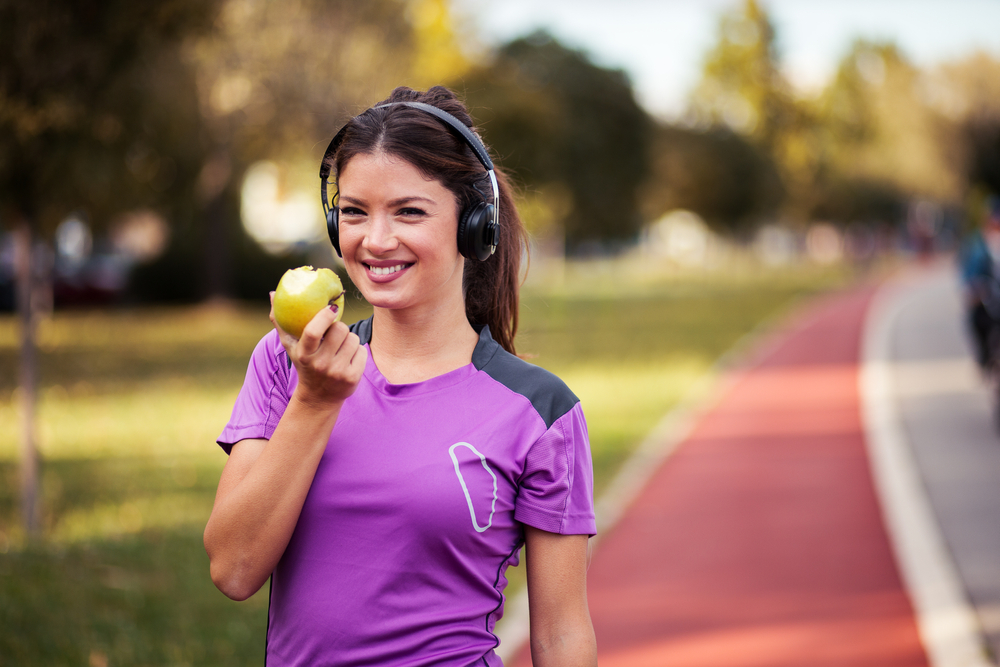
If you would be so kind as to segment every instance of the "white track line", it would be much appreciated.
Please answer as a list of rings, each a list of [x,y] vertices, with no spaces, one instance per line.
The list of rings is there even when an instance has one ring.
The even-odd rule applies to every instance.
[[[880,289],[870,306],[864,324],[862,358],[859,386],[869,459],[885,522],[899,567],[917,618],[919,633],[932,667],[993,667],[985,656],[984,642],[975,613],[970,605],[938,526],[902,426],[893,395],[891,352],[892,325],[907,303],[904,286],[890,283]]]

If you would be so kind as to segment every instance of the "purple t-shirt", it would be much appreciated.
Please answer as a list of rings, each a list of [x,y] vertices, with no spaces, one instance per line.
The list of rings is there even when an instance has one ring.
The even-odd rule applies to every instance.
[[[592,468],[586,425],[579,401],[557,377],[504,351],[483,327],[471,364],[424,382],[401,385],[388,384],[369,356],[361,383],[342,408],[288,546],[272,575],[267,644],[267,665],[500,665],[493,628],[503,612],[506,567],[517,564],[517,553],[524,540],[522,523],[563,535],[596,533],[592,493]],[[258,343],[230,420],[218,441],[227,451],[242,438],[270,438],[298,380],[274,331]],[[351,326],[366,344],[371,338],[371,319]]]

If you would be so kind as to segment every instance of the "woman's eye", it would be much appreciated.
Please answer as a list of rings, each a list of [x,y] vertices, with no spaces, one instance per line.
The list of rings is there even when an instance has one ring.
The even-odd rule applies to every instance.
[[[405,207],[400,210],[399,215],[407,217],[422,216],[426,214],[422,209],[410,207]]]
[[[365,214],[360,208],[354,207],[349,206],[347,207],[341,207],[339,216],[360,216]]]

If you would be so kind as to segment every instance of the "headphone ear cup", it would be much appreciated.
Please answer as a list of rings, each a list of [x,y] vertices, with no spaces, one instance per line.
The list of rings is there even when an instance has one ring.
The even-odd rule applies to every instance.
[[[343,256],[341,250],[339,240],[339,208],[335,206],[327,212],[327,227],[329,238],[339,258]]]
[[[492,255],[495,248],[496,238],[493,220],[493,206],[485,203],[479,203],[462,211],[458,227],[458,247],[461,254],[467,258],[484,261]]]
[[[478,204],[463,209],[458,228],[458,249],[463,256],[470,259],[479,259],[477,239],[482,235],[481,225],[483,221],[483,213],[484,205]]]

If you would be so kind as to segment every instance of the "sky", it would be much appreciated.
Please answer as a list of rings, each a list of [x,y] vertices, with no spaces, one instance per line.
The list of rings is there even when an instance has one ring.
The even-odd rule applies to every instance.
[[[543,27],[568,46],[585,50],[598,65],[626,70],[634,84],[639,101],[650,112],[665,119],[677,118],[683,112],[688,94],[698,80],[703,57],[715,42],[719,17],[725,10],[743,3],[737,0],[453,0],[455,9],[469,20],[484,43],[495,46]],[[803,92],[819,90],[857,37],[896,43],[911,61],[921,67],[961,58],[980,48],[1000,58],[1000,0],[765,0],[761,1],[776,28],[779,51],[787,77]]]

